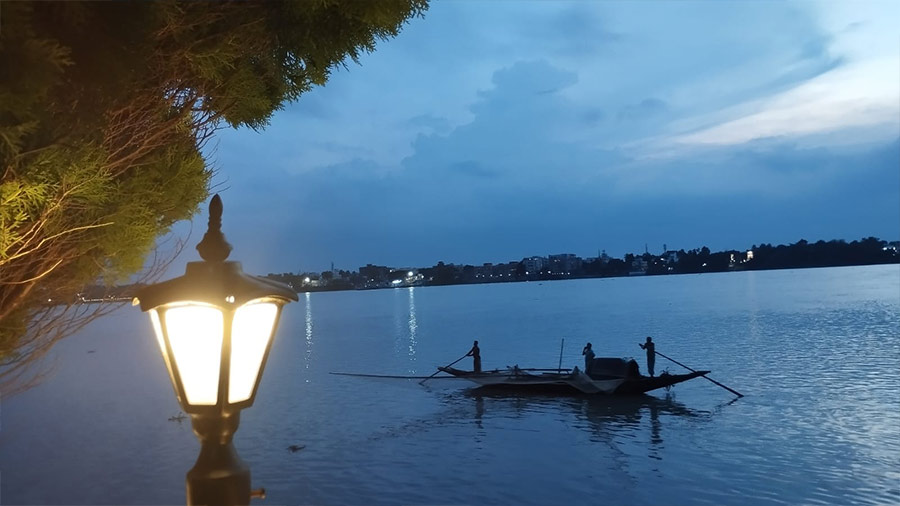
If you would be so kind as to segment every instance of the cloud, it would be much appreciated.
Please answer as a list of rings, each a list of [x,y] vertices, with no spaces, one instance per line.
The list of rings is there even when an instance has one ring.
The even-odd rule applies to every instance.
[[[756,111],[702,130],[674,138],[673,142],[688,144],[738,144],[761,138],[784,136],[794,137],[874,125],[883,127],[884,135],[892,136],[900,124],[900,82],[896,77],[896,61],[881,60],[850,65],[830,71],[805,82],[788,91],[761,101],[754,107]]]
[[[477,161],[480,173],[501,176],[520,183],[542,177],[549,172],[566,172],[574,174],[577,168],[573,164],[583,165],[589,162],[576,156],[565,156],[567,151],[584,149],[569,145],[565,130],[558,127],[579,122],[584,113],[558,92],[576,83],[578,78],[574,73],[553,66],[544,61],[523,61],[497,70],[492,79],[493,87],[479,92],[479,99],[470,108],[474,118],[471,122],[459,126],[447,134],[432,134],[420,135],[413,144],[413,154],[402,162],[406,170],[419,174],[428,173],[435,168],[457,167]]]
[[[834,3],[596,3],[558,2],[435,2],[424,20],[413,20],[398,38],[382,44],[359,65],[336,71],[327,87],[314,90],[273,118],[272,125],[262,133],[240,131],[223,133],[217,155],[220,182],[226,182],[226,231],[249,271],[323,269],[332,261],[345,269],[371,262],[395,265],[427,265],[437,261],[478,263],[562,251],[588,255],[601,248],[618,255],[666,242],[670,247],[749,247],[751,243],[896,235],[900,192],[897,134],[898,56],[896,29],[889,16],[867,4],[852,8]]]
[[[737,144],[768,137],[816,137],[827,139],[820,134],[867,127],[882,141],[894,137],[900,125],[900,80],[898,76],[900,49],[897,45],[897,22],[900,18],[900,4],[867,2],[850,6],[835,2],[807,3],[810,9],[807,18],[815,22],[815,29],[799,38],[794,60],[784,62],[765,74],[772,76],[768,92],[744,98],[710,113],[683,119],[681,131],[671,139],[674,143],[691,144]]]
[[[660,99],[652,98],[646,98],[638,103],[626,105],[620,109],[617,115],[619,120],[629,121],[650,119],[666,111],[667,107],[666,103]]]
[[[498,176],[497,172],[486,168],[478,162],[471,160],[467,160],[449,165],[450,173],[479,178],[493,178]]]
[[[523,16],[522,22],[516,24],[515,37],[531,49],[552,56],[567,58],[593,58],[626,39],[624,34],[613,30],[601,11],[586,3],[555,2],[559,5],[544,5],[542,10],[535,10]]]
[[[900,163],[900,140],[870,150],[836,153],[825,148],[805,149],[778,142],[738,149],[724,148],[707,162],[695,159],[672,161],[663,166],[631,167],[632,174],[650,171],[643,183],[639,178],[617,181],[615,188],[603,180],[564,185],[548,172],[546,187],[529,186],[507,191],[504,180],[449,173],[416,174],[412,171],[384,176],[364,166],[348,166],[298,175],[283,175],[263,198],[242,203],[244,190],[226,196],[227,234],[249,271],[262,266],[271,270],[325,269],[332,260],[341,268],[355,268],[368,262],[393,265],[426,266],[436,262],[477,263],[516,260],[528,255],[570,252],[587,256],[602,248],[615,255],[642,250],[645,242],[658,251],[663,243],[676,248],[692,248],[704,245],[714,249],[742,248],[761,243],[842,238],[851,239],[872,235],[895,240],[900,221],[896,211],[900,197],[896,168]],[[237,216],[229,211],[233,206],[253,210]]]
[[[603,150],[572,140],[571,125],[583,124],[584,110],[562,92],[579,82],[574,74],[543,61],[524,61],[496,70],[492,87],[482,90],[472,107],[473,121],[445,131],[421,134],[412,145],[412,153],[397,168],[386,168],[364,157],[298,174],[280,174],[264,201],[283,202],[289,207],[272,230],[300,231],[285,237],[252,225],[270,212],[270,207],[257,205],[260,214],[244,216],[240,227],[252,231],[251,241],[264,239],[278,244],[270,258],[255,260],[276,266],[286,250],[297,265],[325,265],[334,260],[339,266],[354,267],[368,262],[415,266],[430,265],[437,261],[480,263],[512,260],[525,255],[567,251],[587,256],[600,248],[617,255],[640,250],[645,242],[689,248],[705,245],[714,248],[749,247],[752,243],[798,240],[797,233],[812,238],[856,237],[856,229],[878,236],[895,229],[900,219],[883,212],[900,201],[900,187],[883,184],[900,163],[900,146],[897,142],[839,149],[805,145],[785,139],[763,139],[737,145],[712,145],[664,158],[638,158],[627,150]],[[662,118],[673,112],[662,100],[642,99],[624,107],[635,117],[610,121],[600,116],[597,131],[610,131],[634,123],[641,114]],[[421,124],[446,126],[440,118],[425,115],[411,120]],[[251,193],[262,192],[267,182],[252,180]],[[862,205],[874,196],[878,206]],[[552,87],[557,93],[535,93]],[[239,179],[254,178],[249,171]]]
[[[896,140],[853,148],[840,147],[808,146],[785,139],[762,139],[739,145],[712,146],[694,150],[681,156],[634,160],[624,166],[616,182],[618,191],[625,195],[632,195],[642,199],[673,196],[695,198],[710,195],[738,197],[745,196],[783,201],[788,204],[793,200],[819,194],[829,189],[840,188],[852,179],[884,181],[887,173],[899,166]],[[890,184],[886,186],[884,195],[896,201],[900,198],[900,187]],[[858,193],[854,198],[864,201],[870,197]]]
[[[450,122],[446,118],[434,116],[433,114],[420,114],[408,120],[409,125],[416,128],[423,128],[435,133],[447,133],[451,128]]]

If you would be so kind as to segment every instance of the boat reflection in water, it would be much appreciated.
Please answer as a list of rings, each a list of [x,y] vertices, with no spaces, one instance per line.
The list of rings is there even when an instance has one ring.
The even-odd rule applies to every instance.
[[[663,425],[674,418],[693,419],[702,423],[712,418],[713,412],[689,408],[669,395],[663,398],[648,395],[626,396],[602,396],[590,395],[556,396],[552,395],[494,392],[477,389],[470,389],[445,395],[444,400],[447,410],[438,416],[458,419],[458,423],[466,419],[473,421],[478,430],[476,440],[483,438],[494,427],[500,429],[521,426],[540,431],[551,430],[561,422],[567,427],[581,430],[587,433],[590,441],[601,443],[614,447],[618,441],[636,442],[636,436],[642,434],[649,435],[640,439],[648,442],[649,458],[659,458],[657,450],[663,442]]]
[[[710,412],[690,408],[677,401],[671,395],[664,398],[648,395],[624,396],[607,396],[585,395],[558,396],[541,394],[508,393],[484,391],[476,388],[462,391],[458,395],[474,400],[476,418],[483,417],[487,410],[502,412],[506,415],[526,416],[530,413],[556,410],[575,415],[576,419],[582,419],[598,424],[614,423],[618,425],[640,422],[645,413],[655,418],[662,414],[687,417],[701,417],[710,416]]]

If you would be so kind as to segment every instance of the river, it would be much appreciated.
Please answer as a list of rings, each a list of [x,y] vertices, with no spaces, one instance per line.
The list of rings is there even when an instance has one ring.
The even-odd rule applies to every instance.
[[[254,406],[244,412],[234,445],[252,469],[254,486],[267,488],[266,504],[531,504],[900,504],[900,265],[414,288],[305,294],[286,308]],[[200,449],[187,421],[168,420],[180,412],[146,315],[128,306],[98,321],[56,346],[45,364],[52,372],[40,386],[0,402],[0,504],[183,504],[185,475]],[[563,368],[582,364],[580,349],[589,340],[598,356],[635,357],[644,371],[646,363],[638,343],[652,335],[659,351],[694,368],[712,369],[711,377],[746,395],[741,399],[701,378],[636,399],[478,394],[459,380],[411,381],[334,376],[330,371],[423,376],[460,357],[478,338],[484,367],[557,367],[563,338]],[[684,372],[680,367],[659,358],[656,371]]]

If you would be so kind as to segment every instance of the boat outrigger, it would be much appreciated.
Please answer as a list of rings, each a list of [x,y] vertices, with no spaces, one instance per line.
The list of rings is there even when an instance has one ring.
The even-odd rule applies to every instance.
[[[532,391],[593,394],[622,395],[642,394],[656,389],[663,388],[708,374],[711,371],[695,371],[685,374],[671,374],[666,372],[654,377],[642,375],[635,360],[616,358],[595,358],[587,372],[577,369],[526,369],[516,366],[480,372],[461,370],[449,366],[438,367],[439,371],[474,382],[484,389],[510,389]]]

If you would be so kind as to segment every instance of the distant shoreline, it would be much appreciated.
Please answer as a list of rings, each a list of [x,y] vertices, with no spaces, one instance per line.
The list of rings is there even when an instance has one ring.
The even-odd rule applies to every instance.
[[[521,260],[497,264],[485,263],[480,266],[447,264],[442,262],[427,268],[391,267],[368,264],[357,271],[333,270],[320,273],[297,273],[269,274],[264,277],[287,284],[298,293],[419,287],[608,278],[660,276],[722,272],[764,271],[900,264],[900,241],[889,242],[871,237],[848,243],[842,240],[807,242],[802,240],[790,245],[761,244],[745,251],[732,250],[712,252],[706,247],[691,250],[665,251],[661,254],[626,255],[621,259],[609,257],[603,251],[598,257],[583,259],[572,254],[525,257]],[[142,285],[126,285],[114,287],[91,286],[68,301],[47,300],[46,305],[128,302]]]
[[[325,292],[348,291],[389,290],[401,288],[431,287],[469,285],[503,284],[554,281],[594,279],[635,278],[661,277],[668,276],[691,275],[748,272],[766,272],[786,270],[796,270],[852,267],[863,267],[881,265],[900,265],[900,260],[892,262],[844,265],[793,267],[780,267],[765,269],[739,269],[720,271],[687,272],[663,274],[651,274],[635,275],[560,277],[556,278],[512,279],[506,280],[471,282],[463,282],[443,284],[423,284],[392,286],[352,288],[314,288],[297,291],[297,293],[312,293]]]
[[[583,259],[573,254],[563,254],[526,257],[521,260],[497,264],[485,263],[480,266],[447,264],[442,262],[427,268],[392,267],[367,264],[355,272],[334,269],[320,273],[295,273],[269,274],[268,278],[287,284],[299,293],[310,292],[394,288],[416,286],[434,286],[576,279],[693,274],[713,272],[756,271],[827,267],[858,266],[900,263],[900,241],[888,242],[872,237],[849,242],[841,240],[810,242],[802,240],[788,246],[763,244],[744,251],[732,250],[712,252],[706,247],[690,250],[667,250],[659,254],[644,253],[640,255],[628,254],[621,259],[609,257],[603,251],[596,257]]]
[[[351,291],[388,290],[402,288],[429,287],[469,285],[503,284],[535,282],[592,279],[639,278],[667,276],[707,274],[737,272],[763,272],[785,270],[830,268],[853,267],[862,267],[878,265],[900,265],[900,260],[892,262],[846,265],[794,267],[783,267],[767,269],[711,271],[662,274],[610,276],[589,276],[541,279],[514,279],[468,283],[464,282],[438,285],[439,284],[425,284],[398,286],[370,287],[356,288],[317,288],[297,291],[297,293],[309,293]],[[74,305],[117,303],[126,303],[133,300],[134,295],[113,296],[89,299],[78,299],[70,304]],[[48,302],[47,306],[67,305],[63,303],[52,303]],[[133,288],[129,285],[124,287],[116,288]]]

